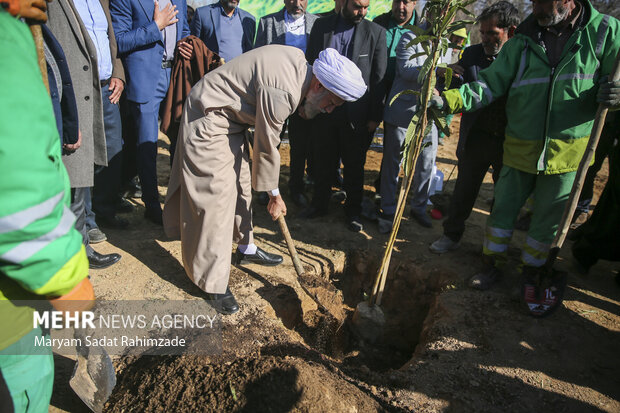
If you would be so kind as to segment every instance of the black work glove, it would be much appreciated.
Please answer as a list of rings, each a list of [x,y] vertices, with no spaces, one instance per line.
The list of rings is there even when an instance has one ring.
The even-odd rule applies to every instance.
[[[443,111],[445,107],[445,101],[443,97],[441,96],[432,96],[428,102],[427,107],[429,109],[433,108],[438,110]]]
[[[620,106],[620,81],[609,81],[605,78],[600,84],[597,96],[597,102],[607,107],[616,107]]]

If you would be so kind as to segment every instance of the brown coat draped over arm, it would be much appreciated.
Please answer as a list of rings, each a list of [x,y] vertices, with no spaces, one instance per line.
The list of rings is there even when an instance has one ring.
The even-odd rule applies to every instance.
[[[186,59],[182,57],[178,51],[178,43],[171,75],[171,82],[166,96],[160,107],[160,111],[161,123],[160,130],[174,141],[176,141],[184,103],[192,88],[205,74],[222,65],[222,61],[219,55],[213,52],[196,36],[190,35],[179,42],[187,42],[193,45],[193,50],[191,59]]]

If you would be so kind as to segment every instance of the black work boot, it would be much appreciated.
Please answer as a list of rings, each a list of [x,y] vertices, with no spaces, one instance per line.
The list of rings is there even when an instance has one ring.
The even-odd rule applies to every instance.
[[[501,270],[497,266],[497,260],[492,257],[485,255],[483,259],[484,267],[482,270],[471,277],[468,283],[469,287],[474,289],[481,290],[488,290],[496,281],[502,274]]]

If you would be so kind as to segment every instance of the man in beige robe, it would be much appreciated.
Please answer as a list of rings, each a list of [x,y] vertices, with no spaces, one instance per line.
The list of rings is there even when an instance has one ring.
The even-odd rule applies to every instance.
[[[280,158],[277,146],[284,121],[299,107],[300,116],[309,119],[321,112],[330,112],[345,101],[355,101],[365,93],[366,87],[359,71],[353,63],[332,49],[326,49],[312,67],[299,49],[280,45],[269,45],[246,53],[209,73],[194,86],[186,101],[163,216],[167,236],[181,239],[183,264],[188,275],[196,285],[206,292],[211,303],[220,313],[231,314],[240,309],[228,287],[230,268],[230,249],[233,240],[239,244],[234,260],[239,264],[252,262],[263,265],[278,265],[282,260],[281,256],[265,252],[254,244],[250,206],[252,189],[271,194],[267,208],[274,221],[281,214],[286,214],[286,207],[278,191]],[[244,135],[248,126],[254,126],[252,170],[250,174],[248,144]]]

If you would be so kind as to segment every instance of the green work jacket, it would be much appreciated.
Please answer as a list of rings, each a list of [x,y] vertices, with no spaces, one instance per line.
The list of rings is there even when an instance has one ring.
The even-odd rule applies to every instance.
[[[478,81],[463,85],[460,89],[447,90],[443,95],[451,113],[474,111],[489,104],[503,95],[508,95],[506,108],[508,123],[505,131],[504,164],[522,171],[535,174],[559,174],[576,170],[585,151],[598,105],[596,99],[599,82],[611,72],[620,48],[620,23],[617,19],[597,12],[587,0],[579,0],[584,8],[580,24],[565,45],[560,62],[554,68],[550,64],[545,50],[540,40],[540,29],[531,15],[519,26],[514,37],[503,46],[495,62],[486,69],[480,72]]]
[[[81,237],[74,227],[75,217],[69,208],[70,200],[69,178],[61,159],[60,142],[50,98],[43,83],[32,36],[27,25],[16,19],[0,8],[0,78],[0,314],[0,351],[15,342],[33,329],[32,308],[23,306],[15,306],[14,300],[32,300],[65,295],[88,275],[88,264]]]

